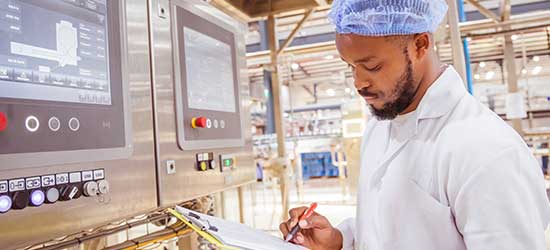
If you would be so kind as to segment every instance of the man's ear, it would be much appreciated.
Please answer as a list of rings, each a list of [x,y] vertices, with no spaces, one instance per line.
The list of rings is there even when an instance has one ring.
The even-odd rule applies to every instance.
[[[425,32],[426,33],[422,33],[414,35],[414,39],[413,44],[414,42],[414,47],[416,59],[421,60],[428,54],[429,50],[433,47],[432,45],[432,41],[431,36],[429,33]]]

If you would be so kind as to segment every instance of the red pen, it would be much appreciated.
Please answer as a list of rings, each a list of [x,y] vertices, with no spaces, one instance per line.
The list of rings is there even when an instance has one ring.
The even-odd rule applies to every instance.
[[[298,223],[292,228],[290,232],[287,236],[285,240],[287,242],[294,238],[294,237],[298,232],[301,229],[299,225],[299,222],[305,220],[311,216],[318,205],[316,202],[315,202],[310,205],[310,206],[300,217]]]

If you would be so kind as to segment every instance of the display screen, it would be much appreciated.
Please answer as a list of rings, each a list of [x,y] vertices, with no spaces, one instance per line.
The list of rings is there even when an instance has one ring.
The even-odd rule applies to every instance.
[[[1,0],[0,8],[0,98],[11,98],[73,103],[111,105],[111,91],[109,69],[106,0]]]
[[[184,37],[185,59],[187,82],[187,90],[188,104],[189,108],[195,109],[235,113],[236,109],[234,85],[234,78],[232,52],[230,45],[188,27],[184,27]]]

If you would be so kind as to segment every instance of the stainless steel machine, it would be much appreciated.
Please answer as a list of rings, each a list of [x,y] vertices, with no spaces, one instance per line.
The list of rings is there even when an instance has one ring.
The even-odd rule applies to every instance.
[[[107,222],[152,210],[157,207],[152,107],[147,20],[146,16],[147,6],[146,0],[119,1],[84,0],[8,0],[0,2],[0,119],[0,249],[12,249],[87,229]]]
[[[255,180],[248,112],[249,100],[245,58],[244,33],[247,27],[199,0],[2,0],[0,4],[0,117],[0,249],[14,249],[89,229],[131,216],[148,213],[157,209],[249,183]]]
[[[245,51],[244,33],[247,29],[246,24],[238,22],[216,9],[201,1],[181,0],[150,0],[150,18],[152,63],[157,150],[157,158],[159,201],[159,206],[169,206],[181,201],[190,199],[255,181],[255,172],[251,147],[251,133],[249,127],[249,95]]]

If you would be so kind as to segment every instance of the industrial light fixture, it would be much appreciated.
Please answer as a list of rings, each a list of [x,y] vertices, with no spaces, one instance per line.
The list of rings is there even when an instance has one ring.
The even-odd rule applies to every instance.
[[[480,62],[479,65],[479,67],[484,68],[486,65],[486,63],[484,62]]]
[[[475,80],[479,80],[481,78],[480,74],[474,74],[474,78]]]
[[[517,35],[512,35],[511,38],[514,42],[516,40],[520,37]]]
[[[538,56],[534,56],[533,59],[534,62],[539,62],[540,61],[540,57]]]
[[[334,59],[334,56],[332,55],[328,55],[324,57],[326,60],[330,60]]]
[[[471,42],[472,40],[472,38],[471,37],[467,37],[466,40],[467,42]]]
[[[336,94],[334,89],[330,88],[331,89],[327,89],[326,92],[328,96],[335,96],[335,94]]]
[[[523,74],[524,75],[528,73],[528,70],[524,68],[521,70],[522,75]]]
[[[494,78],[495,74],[495,72],[493,71],[488,71],[485,76],[486,80],[490,80]]]
[[[298,70],[300,67],[301,66],[297,63],[293,63],[292,62],[291,67],[293,70]]]
[[[534,75],[538,75],[540,72],[541,74],[542,68],[541,66],[537,66],[532,70],[532,74]]]
[[[349,88],[345,88],[345,92],[349,94],[351,91],[352,90],[348,87]]]

